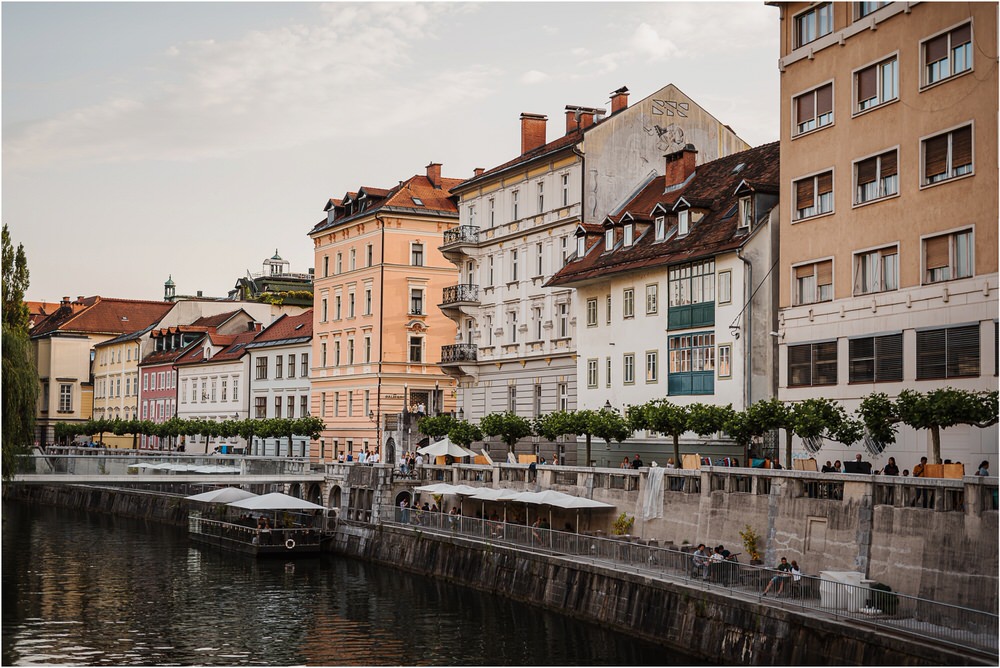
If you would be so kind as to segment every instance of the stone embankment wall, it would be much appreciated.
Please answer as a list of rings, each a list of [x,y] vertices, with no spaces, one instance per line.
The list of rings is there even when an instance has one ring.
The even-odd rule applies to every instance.
[[[188,504],[179,496],[166,495],[160,492],[149,492],[77,485],[39,485],[5,484],[3,488],[3,498],[13,500],[63,507],[68,507],[126,517],[151,520],[178,526],[187,526]]]
[[[975,659],[912,640],[899,639],[831,619],[823,619],[675,583],[658,581],[585,563],[476,542],[453,536],[440,536],[384,526],[373,528],[358,523],[341,523],[334,546],[334,552],[449,581],[549,609],[587,622],[598,623],[716,664],[769,665],[974,665]]]

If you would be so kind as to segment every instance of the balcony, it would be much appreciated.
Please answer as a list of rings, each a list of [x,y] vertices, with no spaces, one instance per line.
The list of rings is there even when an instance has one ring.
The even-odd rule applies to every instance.
[[[471,361],[473,362],[477,360],[477,346],[474,344],[455,344],[443,346],[441,350],[441,364],[452,364]]]
[[[474,284],[458,284],[451,286],[445,287],[442,292],[442,307],[453,306],[460,304],[479,304],[479,286]]]
[[[461,225],[443,232],[443,246],[446,246],[457,243],[478,243],[479,239],[479,227],[470,225]]]

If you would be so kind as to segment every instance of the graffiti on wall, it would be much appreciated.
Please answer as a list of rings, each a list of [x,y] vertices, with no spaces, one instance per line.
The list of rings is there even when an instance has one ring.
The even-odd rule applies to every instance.
[[[684,146],[684,129],[674,121],[666,124],[653,123],[651,127],[647,126],[642,127],[648,135],[657,137],[656,149],[665,152]],[[690,107],[689,102],[679,102],[675,100],[665,100],[653,99],[651,112],[653,117],[680,118],[686,118]]]

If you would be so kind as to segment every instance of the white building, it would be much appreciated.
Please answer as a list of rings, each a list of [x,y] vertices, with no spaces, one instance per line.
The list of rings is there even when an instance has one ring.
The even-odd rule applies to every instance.
[[[300,418],[309,416],[310,388],[310,356],[312,337],[312,309],[296,316],[283,316],[259,333],[245,348],[249,353],[246,360],[250,372],[249,391],[250,418],[255,419],[280,418]],[[308,455],[309,441],[308,436],[292,436],[291,453],[287,438],[252,439],[250,454],[272,456],[292,454],[302,456]]]
[[[628,406],[664,397],[677,404],[703,403],[733,406],[738,411],[755,401],[775,396],[775,287],[770,270],[776,257],[779,147],[777,142],[696,166],[696,150],[690,145],[666,156],[664,175],[650,179],[599,226],[581,223],[576,236],[578,255],[550,281],[550,285],[576,288],[575,304],[578,399],[580,409],[613,408],[624,413]],[[673,440],[639,433],[628,445],[592,449],[597,465],[615,465],[625,454],[640,453],[647,462],[654,458],[665,464]],[[697,440],[691,435],[683,451],[698,452]],[[702,455],[742,455],[742,451],[732,449]]]

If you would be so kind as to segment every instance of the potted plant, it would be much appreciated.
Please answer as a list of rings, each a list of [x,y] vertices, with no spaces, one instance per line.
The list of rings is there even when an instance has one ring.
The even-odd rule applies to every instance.
[[[635,518],[631,516],[628,516],[623,512],[614,522],[612,526],[612,533],[615,535],[622,536],[629,535],[634,525]]]
[[[759,545],[760,537],[748,523],[739,533],[742,540],[745,552],[749,557],[751,565],[760,565],[762,562]]]

